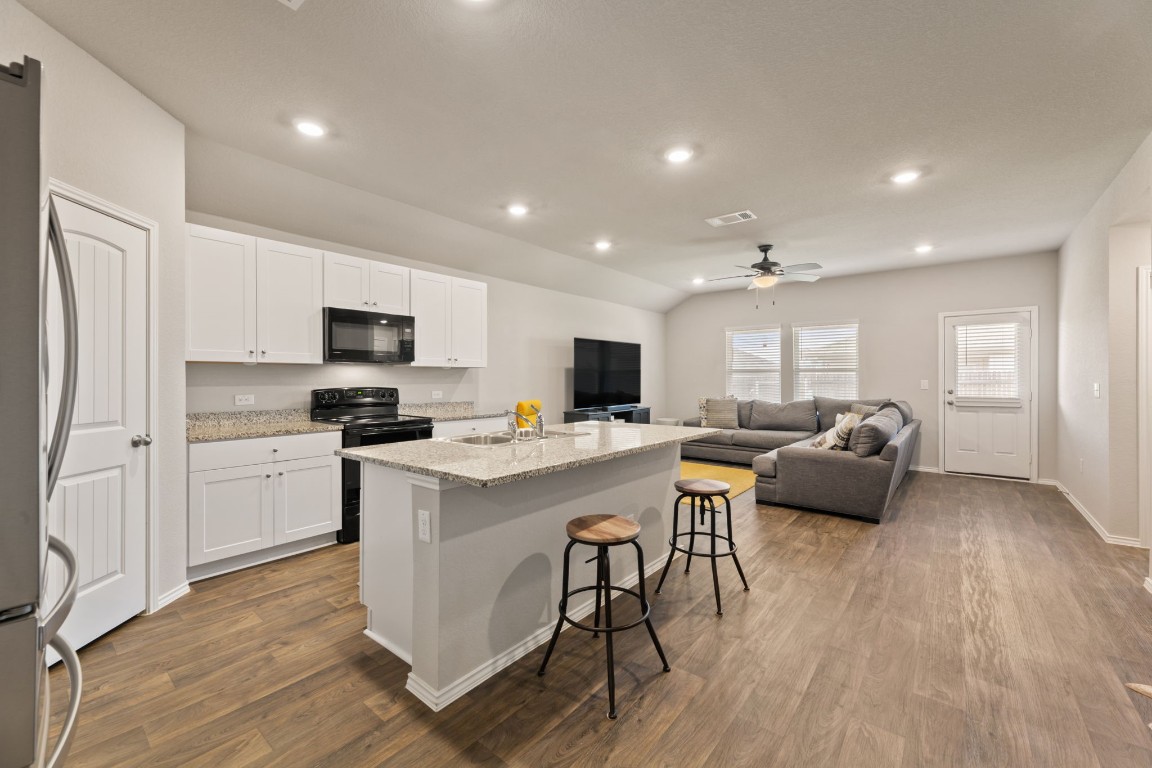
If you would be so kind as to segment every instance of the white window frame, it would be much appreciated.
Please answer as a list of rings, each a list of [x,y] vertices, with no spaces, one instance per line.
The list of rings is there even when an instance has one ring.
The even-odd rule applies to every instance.
[[[860,322],[856,320],[843,320],[835,322],[814,322],[792,323],[790,329],[792,378],[791,383],[791,399],[795,401],[799,396],[797,384],[798,374],[801,373],[797,345],[803,329],[810,328],[846,326],[855,326],[856,355],[856,363],[854,368],[843,368],[843,372],[853,372],[856,377],[856,393],[847,399],[856,399],[860,397],[862,376],[862,364]]]
[[[784,397],[783,362],[784,335],[782,323],[762,325],[734,327],[726,327],[724,347],[725,359],[725,394],[734,394],[729,387],[732,370],[729,366],[731,358],[731,334],[736,333],[759,332],[770,332],[775,331],[777,335],[779,348],[777,365],[775,369],[769,368],[758,369],[770,374],[774,370],[776,375],[780,399],[774,402],[785,402]]]

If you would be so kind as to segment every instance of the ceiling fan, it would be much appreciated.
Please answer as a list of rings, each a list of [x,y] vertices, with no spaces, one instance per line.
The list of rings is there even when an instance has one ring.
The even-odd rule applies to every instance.
[[[708,281],[716,281],[743,278],[753,278],[748,286],[749,290],[760,288],[771,288],[779,282],[813,282],[819,279],[818,275],[805,274],[810,270],[822,269],[821,265],[817,263],[808,263],[786,266],[768,258],[768,254],[774,247],[770,243],[757,246],[762,255],[762,260],[745,268],[753,270],[753,274],[743,274],[711,279]]]

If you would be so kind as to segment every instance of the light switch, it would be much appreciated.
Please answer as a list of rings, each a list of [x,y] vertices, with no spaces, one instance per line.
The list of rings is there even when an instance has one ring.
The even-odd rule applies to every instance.
[[[928,390],[929,388],[929,380],[920,380],[920,389],[923,390]]]
[[[1093,383],[1093,393],[1095,398],[1100,398],[1101,394],[1100,387],[1100,383]]]
[[[438,390],[433,390],[435,391],[431,391],[431,399],[435,400],[439,400],[443,398],[443,392]]]

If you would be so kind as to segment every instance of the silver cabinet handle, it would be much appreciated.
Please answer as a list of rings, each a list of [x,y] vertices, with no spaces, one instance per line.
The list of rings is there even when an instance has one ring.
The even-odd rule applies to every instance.
[[[270,479],[272,476],[271,474],[267,474],[265,475],[266,479]]]
[[[57,417],[48,453],[47,468],[47,500],[51,498],[61,471],[63,457],[67,447],[76,398],[78,374],[78,315],[75,288],[62,227],[51,196],[49,200],[49,240],[58,272],[63,309],[64,327],[64,369]]]
[[[277,474],[279,474],[279,476],[284,476],[284,471],[281,471]]]
[[[378,306],[378,303],[374,301],[372,302],[372,306]]]
[[[76,597],[78,585],[78,567],[75,555],[67,544],[53,535],[48,536],[48,549],[64,561],[68,572],[63,592],[53,607],[45,616],[41,623],[42,638],[41,643],[45,644],[53,640],[70,612]]]
[[[954,392],[953,389],[948,389],[946,393],[950,395],[955,393]]]
[[[68,673],[70,698],[65,720],[50,758],[43,765],[47,768],[56,768],[63,765],[72,743],[82,692],[82,672],[80,662],[74,650],[61,637],[54,637],[50,642],[51,647],[58,653]],[[48,677],[46,671],[43,677]]]
[[[255,354],[255,350],[249,350],[248,354],[250,355],[254,355]]]
[[[266,350],[261,350],[261,355],[267,355],[267,354]]]
[[[154,440],[148,435],[134,435],[131,439],[131,444],[133,447],[150,446]]]
[[[946,402],[946,404],[950,405],[954,405],[954,400],[950,399],[949,398]]]
[[[273,448],[272,451],[274,453],[278,453],[279,449],[275,448]]]
[[[361,303],[365,306],[368,306],[369,304],[369,302],[368,301],[364,301]]]

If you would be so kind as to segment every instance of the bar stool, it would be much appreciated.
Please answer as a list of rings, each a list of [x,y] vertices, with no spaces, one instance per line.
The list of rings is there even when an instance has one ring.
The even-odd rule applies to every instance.
[[[609,706],[608,718],[616,719],[613,641],[613,633],[645,624],[662,663],[664,672],[671,671],[649,616],[651,608],[645,596],[643,551],[637,540],[641,529],[637,522],[620,516],[604,514],[575,517],[566,524],[566,532],[570,540],[564,551],[562,591],[557,624],[538,672],[538,676],[543,676],[564,623],[589,632],[598,638],[600,631],[605,634],[608,676]],[[611,584],[609,548],[629,543],[635,546],[639,578],[638,591]],[[569,589],[569,554],[577,543],[596,546],[596,555],[587,562],[596,561],[596,585]],[[611,600],[613,591],[633,596],[639,600],[641,617],[628,625],[613,626]],[[593,625],[577,622],[567,615],[568,600],[574,595],[595,590],[595,615]],[[600,624],[602,595],[603,599],[604,625]]]
[[[689,573],[693,556],[710,558],[711,562],[717,615],[723,615],[717,571],[717,558],[731,556],[746,592],[750,589],[736,554],[737,548],[732,536],[731,504],[728,496],[730,484],[717,480],[688,478],[677,481],[674,488],[681,493],[674,502],[672,537],[668,540],[672,550],[687,554],[685,574]],[[714,500],[718,496],[724,499],[727,525],[726,535],[719,535],[716,530],[716,517],[719,513]],[[690,500],[689,514],[691,531],[681,534],[678,529],[681,503],[686,498]],[[695,552],[696,535],[709,538],[710,542],[710,552]],[[670,551],[655,592],[660,593],[672,561],[672,554]],[[704,527],[704,516],[706,511],[710,513],[711,523],[710,531],[697,531],[696,522],[697,510],[700,518],[700,526]],[[717,552],[717,541],[727,542],[726,551]],[[689,540],[687,548],[680,546],[679,539],[687,536]]]

